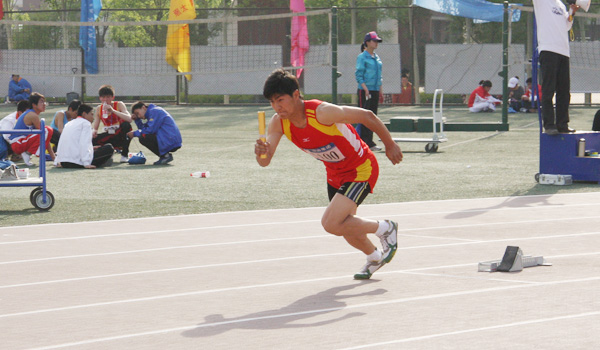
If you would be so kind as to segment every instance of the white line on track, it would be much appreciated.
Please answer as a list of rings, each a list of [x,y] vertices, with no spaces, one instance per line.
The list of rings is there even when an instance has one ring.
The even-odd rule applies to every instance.
[[[190,249],[228,245],[258,243],[276,241],[299,240],[306,238],[325,238],[329,239],[337,237],[335,235],[325,235],[302,237],[297,237],[273,239],[240,241],[220,243],[215,243],[194,245],[170,247],[165,247],[148,249],[101,253],[73,255],[21,260],[0,262],[0,266],[4,265],[36,262],[58,260],[83,258],[129,254],[135,254],[159,251],[163,251],[177,249]],[[569,234],[530,237],[508,238],[489,240],[478,240],[480,241],[455,239],[451,237],[436,237],[437,239],[458,240],[461,242],[404,247],[398,248],[398,250],[418,249],[456,246],[476,244],[504,242],[511,241],[535,240],[555,238],[574,237],[600,234],[600,230],[593,232],[589,232]],[[418,236],[422,238],[433,238],[426,236]],[[331,257],[340,253],[331,253]]]
[[[56,241],[104,238],[110,238],[133,235],[145,235],[181,232],[203,230],[232,229],[230,228],[251,227],[273,225],[292,225],[306,223],[313,223],[320,222],[320,218],[312,220],[271,222],[251,224],[224,225],[188,228],[182,229],[174,229],[150,231],[134,232],[95,235],[68,237],[50,238],[18,241],[0,242],[0,246],[5,245],[36,243]],[[594,216],[578,217],[560,217],[530,220],[492,222],[458,225],[433,226],[427,227],[411,228],[399,229],[398,232],[432,230],[436,230],[471,227],[496,225],[525,224],[530,223],[549,222],[600,219],[600,215]],[[389,214],[385,216],[394,218],[399,217],[435,214],[441,214],[437,213],[399,214]],[[379,217],[371,216],[362,216],[366,218],[374,219]],[[449,237],[437,237],[441,239],[449,239]],[[458,240],[467,240],[459,238],[451,238]],[[490,211],[485,208],[480,211]],[[445,212],[449,214],[454,212]],[[432,236],[427,238],[434,238]]]
[[[259,288],[271,288],[279,286],[284,286],[333,280],[342,279],[348,279],[347,275],[337,276],[314,279],[279,282],[235,287],[231,287],[208,290],[195,291],[139,298],[121,300],[97,303],[79,305],[57,308],[43,309],[7,314],[0,314],[0,319],[12,317],[52,312],[57,312],[87,308],[139,302],[151,301],[215,293],[221,293]],[[419,272],[442,269],[459,268],[473,266],[477,263],[467,263],[465,264],[459,264],[418,268],[406,270],[398,270],[394,271],[378,272],[378,275],[405,274],[418,274]],[[493,281],[522,284],[537,284],[546,282],[535,282],[519,281],[496,278],[481,278],[489,281]],[[570,257],[596,255],[600,254],[600,252],[589,253],[568,255],[564,255],[565,258]],[[431,274],[430,276],[455,278],[454,276],[446,275],[439,275]],[[592,279],[600,279],[600,277],[595,277]]]
[[[585,278],[559,281],[540,282],[532,284],[523,284],[455,292],[444,293],[413,297],[343,306],[339,307],[310,310],[292,313],[288,313],[259,317],[242,318],[228,321],[209,323],[198,325],[192,325],[128,334],[117,336],[92,339],[77,342],[73,342],[41,347],[31,350],[45,350],[79,346],[109,341],[119,340],[172,332],[178,332],[195,329],[225,325],[274,319],[299,316],[300,315],[315,314],[362,308],[373,308],[385,305],[427,300],[439,299],[452,297],[485,293],[496,293],[500,291],[567,284],[592,282],[600,280],[600,277]],[[600,310],[576,315],[571,315],[571,318],[596,316],[600,314]],[[564,316],[560,316],[555,318],[548,318],[548,320],[557,319]],[[535,319],[528,322],[534,323]],[[543,318],[537,321],[542,322]]]
[[[70,223],[52,223],[28,225],[0,227],[0,232],[5,231],[9,231],[12,235],[16,230],[14,229],[25,227],[29,228],[34,227],[61,226],[69,226],[86,224],[91,223],[95,224],[100,223],[110,223],[136,221],[142,221],[168,219],[187,218],[196,218],[208,216],[242,214],[263,213],[267,213],[286,211],[300,211],[320,209],[325,211],[325,207],[306,207],[304,208],[289,208],[236,211],[209,213],[163,216],[104,220],[76,222]],[[453,199],[418,201],[389,203],[371,204],[364,204],[360,207],[383,206],[394,206],[410,204],[451,203],[459,203],[471,201],[479,201],[496,200],[513,201],[526,200],[530,198],[539,199],[545,198],[550,199],[554,197],[593,196],[599,198],[599,192],[579,192],[577,193],[545,194],[537,195],[498,197],[472,198]],[[562,204],[551,205],[546,204],[534,208],[556,207],[566,207],[572,205],[560,205]],[[496,208],[493,210],[518,209],[532,208],[534,207],[526,207],[522,208]],[[593,206],[599,203],[589,203],[589,199],[585,198],[588,203],[574,205],[586,205]],[[491,209],[477,209],[474,211],[488,211]]]
[[[452,332],[441,333],[409,338],[399,339],[385,342],[373,343],[355,347],[345,348],[342,350],[350,350],[361,349],[384,346],[385,345],[397,344],[431,339],[456,335],[486,331],[512,327],[559,321],[580,318],[594,317],[600,315],[600,311],[596,311],[592,312],[589,312],[545,318],[535,319],[492,326],[469,329],[460,330]]]

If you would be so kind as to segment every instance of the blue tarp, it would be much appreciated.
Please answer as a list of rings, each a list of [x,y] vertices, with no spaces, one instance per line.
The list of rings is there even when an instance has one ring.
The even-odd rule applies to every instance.
[[[461,17],[470,18],[480,21],[495,22],[502,22],[503,20],[504,5],[499,3],[493,3],[483,0],[413,0],[413,5],[425,8],[433,11]],[[520,20],[521,10],[514,10],[512,18],[512,22],[517,22]]]

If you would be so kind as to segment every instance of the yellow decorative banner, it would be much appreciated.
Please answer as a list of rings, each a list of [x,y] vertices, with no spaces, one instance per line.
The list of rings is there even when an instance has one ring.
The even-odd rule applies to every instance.
[[[189,33],[189,26],[186,24],[174,24],[168,26],[166,46],[166,61],[179,72],[191,72],[191,67],[190,38]],[[168,21],[195,19],[196,13],[193,0],[171,0]],[[185,75],[187,80],[191,82],[191,75]]]

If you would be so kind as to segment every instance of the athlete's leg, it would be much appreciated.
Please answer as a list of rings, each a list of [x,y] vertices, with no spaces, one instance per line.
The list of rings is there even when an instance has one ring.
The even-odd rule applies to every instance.
[[[357,203],[340,193],[336,193],[326,210],[322,218],[322,224],[325,230],[332,234],[344,237],[349,244],[368,255],[374,252],[375,247],[367,237],[367,233],[375,233],[379,226],[378,221],[361,218],[355,215],[357,210]]]

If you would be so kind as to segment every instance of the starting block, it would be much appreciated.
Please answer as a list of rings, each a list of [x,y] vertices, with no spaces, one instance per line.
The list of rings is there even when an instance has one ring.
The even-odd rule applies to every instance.
[[[518,247],[512,246],[508,246],[502,259],[498,260],[488,261],[479,263],[478,270],[480,272],[494,272],[498,271],[505,272],[515,272],[522,271],[524,268],[538,266],[551,266],[552,264],[547,262],[542,256],[524,256],[521,249]]]

